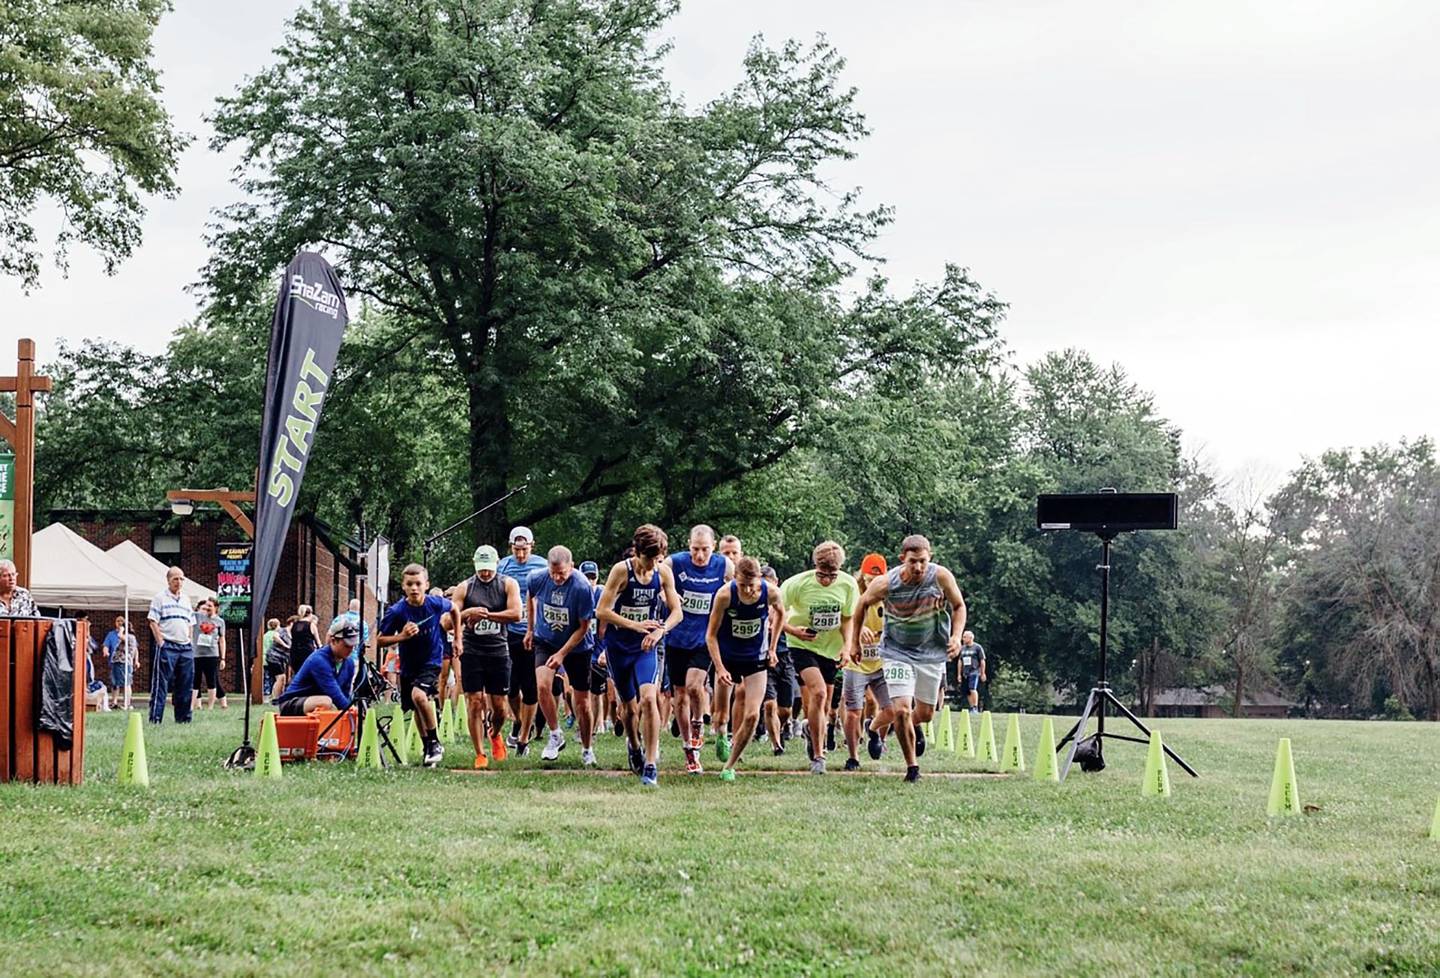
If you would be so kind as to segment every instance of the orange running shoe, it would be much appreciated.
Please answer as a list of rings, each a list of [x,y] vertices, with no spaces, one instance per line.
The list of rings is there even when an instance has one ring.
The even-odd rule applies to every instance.
[[[489,765],[489,760],[484,753],[478,753],[474,759],[473,768],[476,769],[486,769]]]
[[[503,738],[498,736],[492,736],[490,739],[491,753],[495,762],[503,762],[507,757],[507,749]]]

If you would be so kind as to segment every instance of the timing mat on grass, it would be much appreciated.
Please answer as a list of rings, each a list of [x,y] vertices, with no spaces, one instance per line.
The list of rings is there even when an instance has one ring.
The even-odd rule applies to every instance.
[[[562,767],[556,768],[501,768],[480,769],[454,768],[446,769],[453,774],[486,776],[512,774],[583,775],[633,779],[637,776],[628,770]],[[923,779],[976,780],[1004,780],[1008,775],[992,772],[928,772],[923,772]],[[741,779],[769,776],[793,776],[814,777],[808,769],[774,769],[758,770],[752,769],[738,773]],[[860,777],[902,778],[904,771],[878,771],[862,769],[854,772],[832,771],[826,773],[838,780]],[[695,777],[684,772],[661,770],[662,775],[688,780]],[[717,772],[707,772],[696,780]]]

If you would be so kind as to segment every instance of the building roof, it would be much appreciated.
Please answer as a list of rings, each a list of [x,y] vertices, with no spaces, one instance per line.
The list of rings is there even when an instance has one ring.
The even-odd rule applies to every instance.
[[[1227,699],[1230,694],[1229,688],[1217,684],[1198,688],[1177,687],[1160,690],[1154,700],[1154,706],[1193,707],[1216,705]],[[1245,692],[1243,704],[1248,707],[1279,706],[1289,708],[1298,705],[1294,702],[1269,691],[1258,690]]]

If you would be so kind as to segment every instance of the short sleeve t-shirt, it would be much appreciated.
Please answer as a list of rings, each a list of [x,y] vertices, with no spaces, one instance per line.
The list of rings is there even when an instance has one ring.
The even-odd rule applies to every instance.
[[[852,576],[842,570],[831,584],[823,585],[817,582],[814,569],[792,576],[781,587],[781,599],[788,612],[790,624],[799,629],[809,628],[817,633],[815,640],[808,640],[792,635],[788,637],[789,647],[806,649],[828,659],[838,659],[844,643],[841,627],[841,619],[853,615],[860,598],[859,586]]]
[[[195,620],[195,615],[188,598],[183,592],[177,595],[166,589],[155,596],[151,603],[147,616],[149,620],[157,623],[163,641],[188,647],[192,639],[192,630]]]
[[[410,677],[431,666],[438,668],[442,664],[449,637],[441,625],[441,617],[451,610],[452,602],[446,597],[427,595],[419,606],[413,606],[403,599],[397,602],[387,610],[380,624],[380,634],[393,635],[401,631],[407,622],[415,622],[420,630],[416,634],[398,644],[401,675]]]
[[[505,555],[499,562],[497,570],[499,574],[516,580],[518,585],[522,615],[520,621],[508,624],[508,632],[523,636],[527,630],[524,610],[527,606],[528,589],[531,577],[535,571],[548,569],[548,563],[545,558],[532,553],[523,564],[511,554]]]
[[[220,637],[224,634],[225,620],[217,615],[213,616],[200,612],[196,612],[192,643],[197,658],[218,658]]]
[[[981,665],[985,659],[985,649],[978,643],[972,643],[961,646],[960,663],[963,677],[978,673]]]
[[[537,640],[553,647],[563,645],[570,637],[576,627],[585,624],[586,636],[576,648],[590,650],[592,641],[587,622],[595,616],[593,588],[588,579],[574,570],[563,584],[556,584],[547,569],[533,572],[529,584],[529,594],[535,601],[535,635]]]

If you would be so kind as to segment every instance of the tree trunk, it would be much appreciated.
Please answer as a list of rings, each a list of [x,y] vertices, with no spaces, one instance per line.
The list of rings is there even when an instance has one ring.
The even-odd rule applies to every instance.
[[[475,371],[467,376],[469,407],[469,481],[472,512],[478,510],[504,495],[512,488],[507,485],[512,465],[512,430],[508,417],[503,389],[487,377],[485,371]],[[472,531],[475,544],[490,543],[504,555],[508,544],[509,502],[495,506],[474,520]]]
[[[1244,665],[1239,656],[1237,656],[1233,714],[1234,718],[1243,718]]]
[[[1145,717],[1155,717],[1154,706],[1156,695],[1156,675],[1160,651],[1158,636],[1152,638],[1152,646],[1147,666],[1143,678],[1145,686]]]

